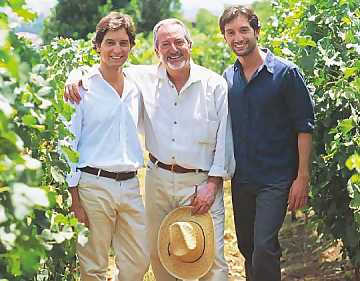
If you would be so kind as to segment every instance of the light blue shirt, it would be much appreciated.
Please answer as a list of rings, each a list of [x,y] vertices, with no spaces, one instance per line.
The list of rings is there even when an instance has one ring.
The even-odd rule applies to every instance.
[[[71,141],[72,149],[80,153],[78,163],[70,163],[71,171],[67,176],[67,182],[69,186],[77,186],[80,179],[81,171],[77,170],[79,168],[89,166],[113,172],[126,172],[135,171],[144,165],[143,153],[139,139],[137,127],[143,115],[141,96],[136,84],[131,81],[129,77],[125,76],[122,96],[120,97],[116,91],[102,76],[99,70],[98,64],[90,69],[88,73],[83,79],[83,86],[80,90],[81,100],[80,105],[74,104],[75,109],[69,125],[69,129],[76,138]]]

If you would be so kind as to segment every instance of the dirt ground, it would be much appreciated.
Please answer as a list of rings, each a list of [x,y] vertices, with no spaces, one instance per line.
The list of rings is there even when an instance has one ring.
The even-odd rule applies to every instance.
[[[280,234],[280,241],[283,251],[283,255],[281,259],[282,271],[282,281],[355,281],[349,261],[342,259],[341,248],[340,243],[334,245],[322,239],[311,229],[310,224],[305,222],[305,216],[300,212],[298,212],[296,222],[291,221],[291,213],[287,214],[283,227]],[[244,260],[238,250],[234,228],[231,197],[229,183],[227,182],[224,189],[224,202],[226,210],[225,225],[225,257],[229,266],[229,281],[245,281],[245,271],[243,265]],[[108,275],[110,281],[114,268],[114,260],[110,257],[110,265]],[[145,276],[144,281],[156,281],[150,270]],[[142,170],[140,174],[141,189],[142,191],[144,175]]]
[[[281,258],[282,266],[282,281],[353,281],[354,279],[349,261],[342,259],[340,243],[333,245],[322,240],[311,230],[309,225],[304,223],[304,216],[300,216],[296,222],[292,222],[290,214],[288,214],[281,232],[280,240],[283,251],[283,257]],[[228,244],[226,256],[230,267],[230,276],[229,281],[245,281],[245,275],[243,265],[243,258],[233,245],[236,245],[236,239],[230,232],[225,234],[225,243]]]

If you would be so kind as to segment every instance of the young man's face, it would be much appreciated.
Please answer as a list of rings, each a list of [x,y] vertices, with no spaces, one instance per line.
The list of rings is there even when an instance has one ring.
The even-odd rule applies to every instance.
[[[239,57],[245,57],[252,53],[257,45],[257,38],[259,34],[259,30],[255,31],[250,25],[247,16],[240,15],[231,21],[225,25],[224,37],[226,41],[230,47],[235,53]]]
[[[100,45],[97,46],[97,50],[100,55],[100,64],[103,64],[104,66],[117,68],[122,66],[128,58],[131,48],[129,37],[125,29],[121,28],[121,29],[114,31],[107,31]]]
[[[155,51],[161,62],[167,69],[176,70],[180,70],[189,65],[190,61],[191,45],[186,39],[184,29],[178,24],[168,24],[161,26],[157,32],[157,47],[155,47]]]

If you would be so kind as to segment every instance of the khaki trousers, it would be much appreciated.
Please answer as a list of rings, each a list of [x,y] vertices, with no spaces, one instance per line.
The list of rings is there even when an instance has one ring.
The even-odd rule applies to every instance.
[[[194,186],[204,184],[207,180],[207,173],[190,173],[180,174],[165,170],[156,166],[149,160],[147,167],[145,182],[145,204],[147,220],[147,231],[150,247],[150,258],[152,270],[155,276],[157,281],[175,281],[177,279],[168,273],[159,260],[157,249],[157,240],[159,227],[164,217],[172,210],[180,206],[189,205],[194,191]],[[215,201],[210,210],[214,222],[215,232],[215,261],[209,273],[199,280],[203,281],[223,281],[228,280],[228,268],[224,256],[224,223],[225,219],[223,197],[223,189],[219,189],[216,195]]]
[[[82,173],[79,185],[79,194],[82,205],[86,212],[89,219],[89,239],[85,246],[77,245],[77,252],[80,264],[81,281],[105,281],[108,267],[108,256],[111,245],[116,255],[115,260],[118,274],[114,277],[113,281],[142,281],[144,275],[148,269],[149,261],[148,246],[145,231],[145,219],[143,202],[139,190],[139,183],[137,177],[124,181],[119,181],[86,173]]]

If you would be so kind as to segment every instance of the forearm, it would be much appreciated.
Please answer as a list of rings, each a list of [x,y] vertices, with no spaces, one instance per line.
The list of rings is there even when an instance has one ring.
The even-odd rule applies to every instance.
[[[223,182],[223,178],[222,177],[208,176],[208,181],[207,179],[208,186],[214,190],[215,191],[217,191],[218,188],[222,187]]]
[[[78,188],[76,187],[69,187],[69,191],[71,195],[72,201],[72,206],[79,206],[80,204],[80,199],[78,191]]]
[[[298,142],[299,162],[298,173],[298,177],[303,177],[310,178],[310,163],[311,159],[312,143],[312,134],[308,133],[299,133],[298,136]]]

